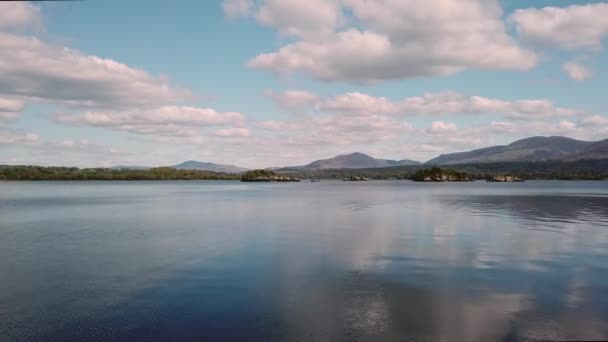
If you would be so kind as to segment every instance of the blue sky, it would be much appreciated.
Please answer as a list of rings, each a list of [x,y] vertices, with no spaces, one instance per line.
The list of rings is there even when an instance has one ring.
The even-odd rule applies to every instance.
[[[439,154],[501,144],[532,135],[560,135],[589,140],[608,139],[608,103],[603,90],[608,81],[606,46],[608,34],[608,2],[600,1],[443,0],[421,2],[406,0],[250,0],[155,2],[107,1],[0,3],[0,99],[0,164],[30,164],[90,166],[131,165],[169,165],[191,159],[253,167],[293,165],[357,150],[381,158],[427,160]]]

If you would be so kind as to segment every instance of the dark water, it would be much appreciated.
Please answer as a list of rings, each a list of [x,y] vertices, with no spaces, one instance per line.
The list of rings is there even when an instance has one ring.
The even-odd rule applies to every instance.
[[[0,182],[0,340],[91,341],[101,340],[304,341],[488,341],[608,339],[608,182],[529,182],[518,184],[478,183],[470,184],[420,184],[387,181],[362,183],[336,182],[288,184],[243,184],[236,182],[58,182],[18,183]]]

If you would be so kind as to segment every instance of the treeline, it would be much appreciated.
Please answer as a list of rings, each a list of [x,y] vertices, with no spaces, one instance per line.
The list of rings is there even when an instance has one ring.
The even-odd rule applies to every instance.
[[[0,180],[237,180],[241,179],[241,175],[197,170],[181,170],[165,167],[154,168],[145,170],[137,170],[98,168],[81,169],[73,167],[10,166],[0,166]],[[474,179],[483,180],[490,176],[503,175],[507,174],[528,180],[535,179],[564,180],[603,180],[608,179],[608,160],[585,160],[573,162],[507,162],[449,165],[449,169],[467,174]],[[382,168],[364,169],[303,170],[283,169],[277,170],[283,175],[303,179],[342,179],[356,176],[374,179],[411,179],[417,171],[434,167],[429,165],[419,165],[415,166],[402,166]]]
[[[166,167],[161,167],[142,170],[115,169],[105,168],[86,168],[82,169],[74,167],[53,167],[31,166],[0,166],[0,180],[235,180],[240,179],[240,175],[196,170],[182,170]]]
[[[584,160],[572,162],[545,161],[543,162],[506,162],[451,165],[449,167],[462,171],[475,174],[475,177],[480,179],[484,175],[489,175],[491,176],[509,174],[523,179],[554,180],[604,180],[608,179],[608,160],[603,159],[601,160]]]
[[[555,161],[537,162],[505,162],[446,165],[441,167],[448,167],[452,170],[466,173],[473,178],[479,180],[484,180],[489,176],[505,175],[506,174],[529,180],[535,179],[552,180],[603,180],[608,179],[608,160],[584,160],[573,162],[559,162]],[[430,169],[435,165],[417,165],[415,166],[402,166],[366,169],[344,169],[312,170],[280,169],[279,171],[292,176],[304,179],[310,178],[325,179],[341,179],[353,176],[360,176],[372,179],[411,179],[418,170]]]
[[[252,170],[247,172],[242,175],[241,181],[246,182],[299,182],[299,179],[292,177],[284,175],[277,174],[270,170],[260,169]]]

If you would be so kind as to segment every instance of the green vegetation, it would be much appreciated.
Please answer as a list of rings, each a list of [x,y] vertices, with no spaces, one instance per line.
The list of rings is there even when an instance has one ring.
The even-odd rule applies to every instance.
[[[572,162],[547,161],[541,162],[510,162],[449,165],[456,169],[467,172],[474,173],[476,178],[481,179],[487,178],[487,176],[510,175],[526,180],[534,179],[555,180],[604,180],[608,179],[608,159],[601,160],[584,160]]]
[[[503,162],[448,165],[451,170],[468,173],[473,179],[484,180],[489,176],[510,175],[526,180],[535,179],[558,180],[601,180],[608,179],[608,159],[601,160],[585,160],[573,162],[548,161],[542,162]],[[360,169],[299,170],[286,168],[279,171],[292,176],[305,179],[342,179],[353,176],[360,176],[372,179],[410,179],[419,170],[431,167],[426,165],[417,165],[415,166],[401,166],[381,168]]]
[[[242,177],[240,181],[247,182],[298,182],[299,179],[292,177],[282,175],[278,175],[274,172],[269,170],[258,169],[260,170],[254,170],[246,172]]]
[[[424,182],[466,182],[474,180],[466,173],[448,169],[443,169],[436,167],[428,169],[419,169],[413,174],[411,178],[413,181]]]
[[[250,179],[265,178],[269,178],[277,175],[273,171],[269,170],[259,169],[257,170],[252,170],[247,172],[243,174],[242,178],[243,180]]]
[[[68,167],[11,166],[0,166],[0,180],[200,180],[236,180],[241,179],[241,174],[233,174],[194,170],[178,170],[171,168],[163,167],[144,170],[132,170],[100,168],[83,169]],[[483,180],[500,175],[511,175],[525,180],[536,179],[575,180],[601,180],[608,179],[608,159],[603,160],[587,160],[572,162],[549,161],[545,162],[510,162],[449,165],[451,170],[468,174],[474,179]],[[279,177],[307,179],[333,179],[340,180],[354,176],[364,177],[372,179],[411,179],[418,170],[430,169],[430,166],[418,165],[363,169],[299,170],[286,168],[279,170],[281,175],[269,170],[253,170],[244,175],[245,180],[259,178],[270,178]]]
[[[73,167],[52,167],[30,166],[0,166],[0,180],[236,180],[241,177],[235,174],[219,173],[207,171],[193,170],[179,170],[167,167],[161,167],[144,170],[134,170],[99,168],[95,168],[81,169]]]

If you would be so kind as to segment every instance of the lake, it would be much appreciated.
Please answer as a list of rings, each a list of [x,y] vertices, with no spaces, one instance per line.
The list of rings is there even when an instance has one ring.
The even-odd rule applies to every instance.
[[[0,341],[127,341],[152,340],[249,341],[503,341],[608,339],[608,182],[529,181],[524,183],[415,183],[408,181],[335,182],[268,184],[213,181],[171,182],[0,182]]]

